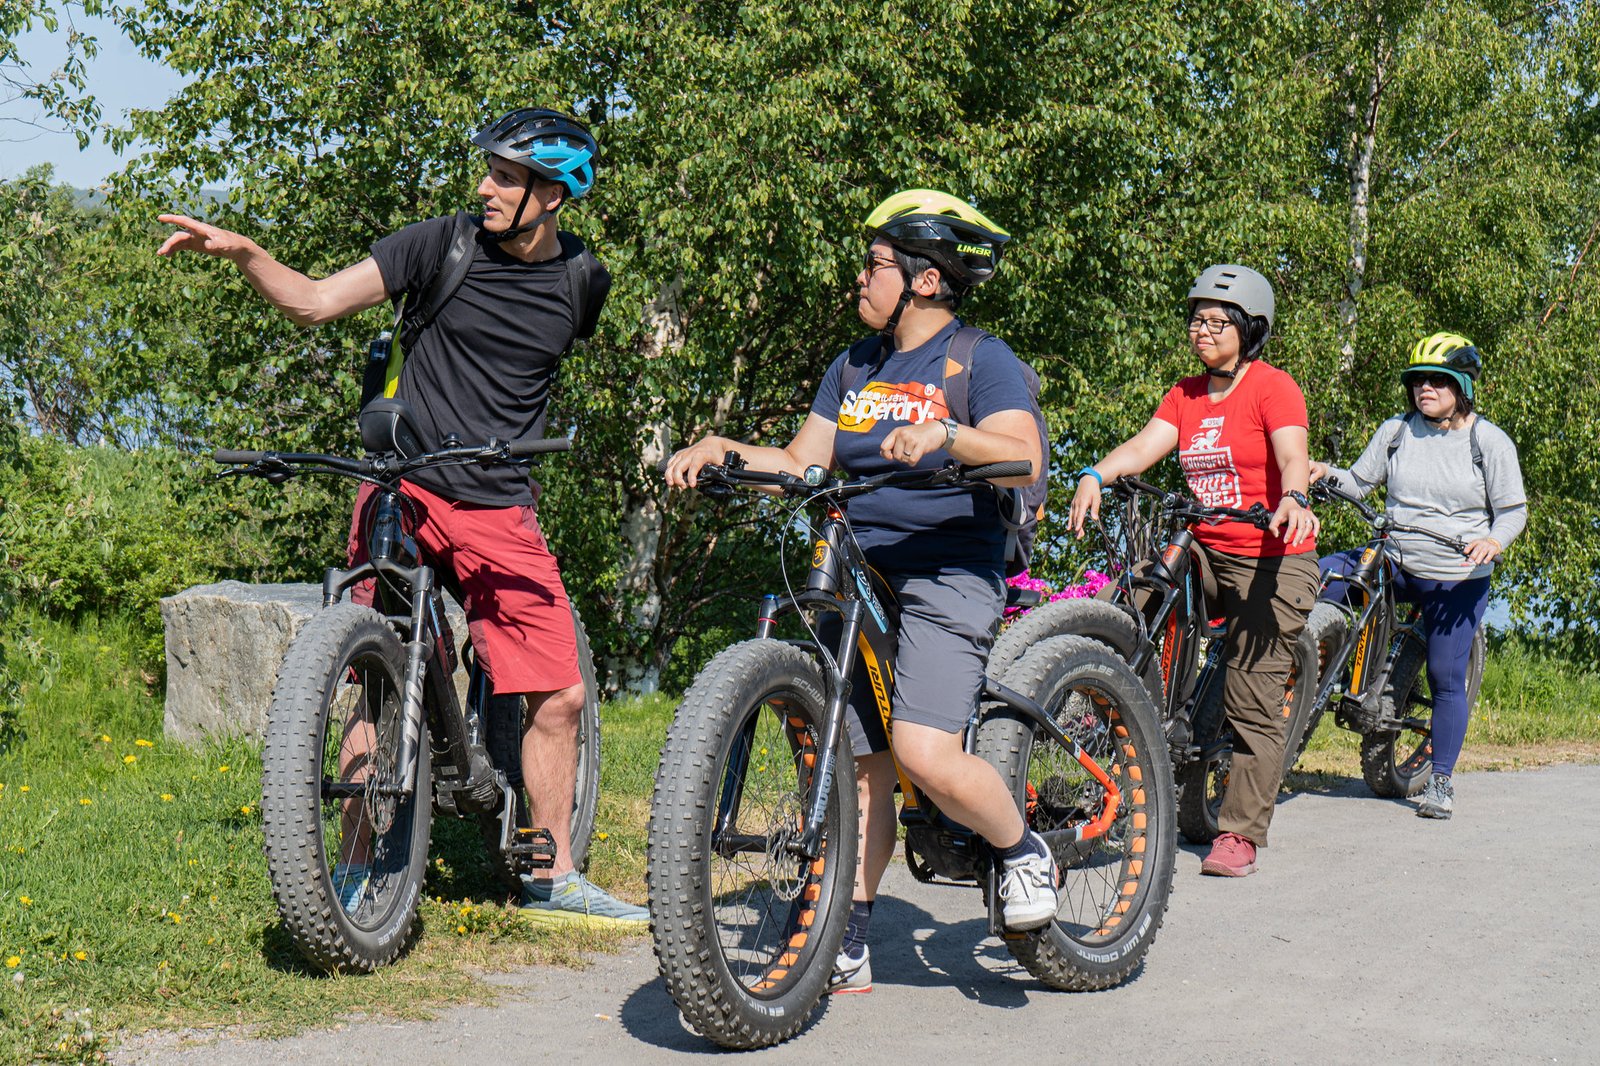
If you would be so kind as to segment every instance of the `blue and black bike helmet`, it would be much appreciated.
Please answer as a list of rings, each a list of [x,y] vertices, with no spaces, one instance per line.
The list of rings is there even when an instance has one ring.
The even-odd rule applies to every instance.
[[[510,112],[484,128],[472,138],[472,143],[486,152],[526,167],[540,177],[564,185],[569,199],[582,198],[593,187],[598,149],[596,141],[585,125],[570,116],[549,109],[525,108]],[[530,183],[509,230],[495,236],[504,242],[543,223],[548,211],[529,223],[518,224],[533,190]]]

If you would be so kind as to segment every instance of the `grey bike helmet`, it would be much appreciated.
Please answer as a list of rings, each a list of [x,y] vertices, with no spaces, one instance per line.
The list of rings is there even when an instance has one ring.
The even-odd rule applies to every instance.
[[[1223,264],[1210,266],[1197,277],[1187,296],[1190,307],[1198,300],[1210,300],[1236,306],[1250,316],[1264,318],[1269,328],[1273,325],[1275,302],[1272,286],[1263,275],[1247,267]]]
[[[1271,335],[1275,306],[1273,290],[1266,278],[1250,268],[1229,264],[1209,266],[1197,277],[1188,294],[1187,303],[1191,316],[1196,302],[1207,299],[1224,305],[1229,319],[1238,330],[1241,343],[1240,354],[1233,369],[1206,368],[1210,376],[1230,379],[1236,377],[1240,367],[1259,357]]]

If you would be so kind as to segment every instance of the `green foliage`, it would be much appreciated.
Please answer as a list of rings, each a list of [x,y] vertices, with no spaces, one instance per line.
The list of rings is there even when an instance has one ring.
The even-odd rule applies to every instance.
[[[64,244],[63,263],[95,265],[69,316],[47,319],[63,353],[100,407],[75,423],[121,442],[129,418],[179,445],[349,449],[363,341],[382,325],[383,310],[307,333],[273,313],[228,264],[192,256],[156,261],[154,214],[176,206],[252,235],[287,265],[321,276],[359,259],[373,240],[413,220],[469,205],[479,169],[466,134],[502,108],[531,102],[568,108],[593,123],[604,152],[596,191],[563,215],[611,267],[617,284],[599,337],[566,365],[551,424],[577,433],[577,452],[544,465],[543,518],[616,682],[693,673],[672,651],[685,633],[741,632],[751,595],[773,584],[772,531],[755,504],[667,498],[653,469],[662,447],[710,433],[781,443],[799,422],[828,360],[860,330],[849,295],[860,246],[856,219],[890,189],[927,184],[970,196],[1017,235],[1000,275],[963,312],[1007,339],[1044,375],[1058,474],[1035,571],[1061,584],[1089,558],[1060,528],[1071,472],[1140,427],[1166,387],[1193,366],[1181,333],[1182,293],[1207,262],[1240,261],[1266,271],[1279,291],[1278,330],[1269,355],[1303,382],[1318,456],[1347,462],[1400,399],[1393,372],[1411,337],[1445,327],[1467,332],[1487,353],[1482,409],[1522,444],[1533,522],[1499,582],[1519,613],[1571,624],[1600,610],[1594,542],[1600,519],[1600,411],[1569,397],[1594,396],[1600,317],[1591,243],[1600,214],[1597,4],[1580,0],[1530,9],[1497,2],[1284,5],[1253,0],[1186,18],[1161,5],[963,2],[932,7],[847,2],[654,5],[578,0],[533,9],[471,0],[443,9],[419,0],[361,0],[316,8],[288,0],[155,0],[117,12],[143,50],[193,79],[164,109],[134,114],[126,131],[154,146],[115,185],[116,213]],[[1353,211],[1357,174],[1370,193],[1364,230]],[[303,510],[274,528],[304,534],[313,513]]]
[[[81,147],[86,146],[101,113],[93,97],[86,95],[87,65],[98,52],[97,40],[80,32],[72,22],[76,12],[94,16],[104,10],[102,0],[9,0],[0,7],[0,102],[33,100],[44,119],[60,122],[75,134]],[[17,41],[22,32],[37,28],[55,34],[66,26],[66,56],[59,67],[41,76],[22,56]],[[40,125],[32,118],[7,118],[1,124]]]
[[[127,615],[144,635],[145,662],[156,669],[163,660],[159,600],[188,586],[225,577],[260,580],[279,577],[284,568],[267,528],[249,509],[248,498],[203,478],[192,462],[164,448],[127,452],[106,448],[71,448],[46,438],[30,437],[19,440],[14,466],[0,466],[0,498],[9,504],[0,518],[0,539],[10,557],[6,572],[18,596],[38,611],[57,616]]]

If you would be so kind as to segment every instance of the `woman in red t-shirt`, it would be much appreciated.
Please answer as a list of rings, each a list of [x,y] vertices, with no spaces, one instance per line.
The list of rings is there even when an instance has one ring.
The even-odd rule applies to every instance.
[[[1269,282],[1255,270],[1222,264],[1203,271],[1188,294],[1190,344],[1206,372],[1180,381],[1166,394],[1146,427],[1080,474],[1069,522],[1080,537],[1087,517],[1098,517],[1103,481],[1142,473],[1176,448],[1191,494],[1204,505],[1248,508],[1259,501],[1274,512],[1267,531],[1235,521],[1196,528],[1208,601],[1227,620],[1223,704],[1236,738],[1228,785],[1218,820],[1221,831],[1200,870],[1210,875],[1243,876],[1255,871],[1256,848],[1264,846],[1280,780],[1285,741],[1282,707],[1296,641],[1314,602],[1319,582],[1314,540],[1320,524],[1308,506],[1307,412],[1302,392],[1289,374],[1258,360],[1271,332],[1275,299]]]

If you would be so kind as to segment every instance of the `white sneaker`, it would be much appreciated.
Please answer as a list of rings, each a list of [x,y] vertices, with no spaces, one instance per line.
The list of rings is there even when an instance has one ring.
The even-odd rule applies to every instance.
[[[1058,876],[1057,867],[1044,841],[1035,834],[1031,834],[1044,854],[1031,855],[1003,867],[999,890],[1003,922],[1009,931],[1030,931],[1047,925],[1055,918],[1059,905],[1056,887]]]
[[[868,993],[872,991],[872,975],[869,949],[863,945],[861,958],[853,959],[843,949],[838,956],[828,984],[828,993],[835,994]]]

